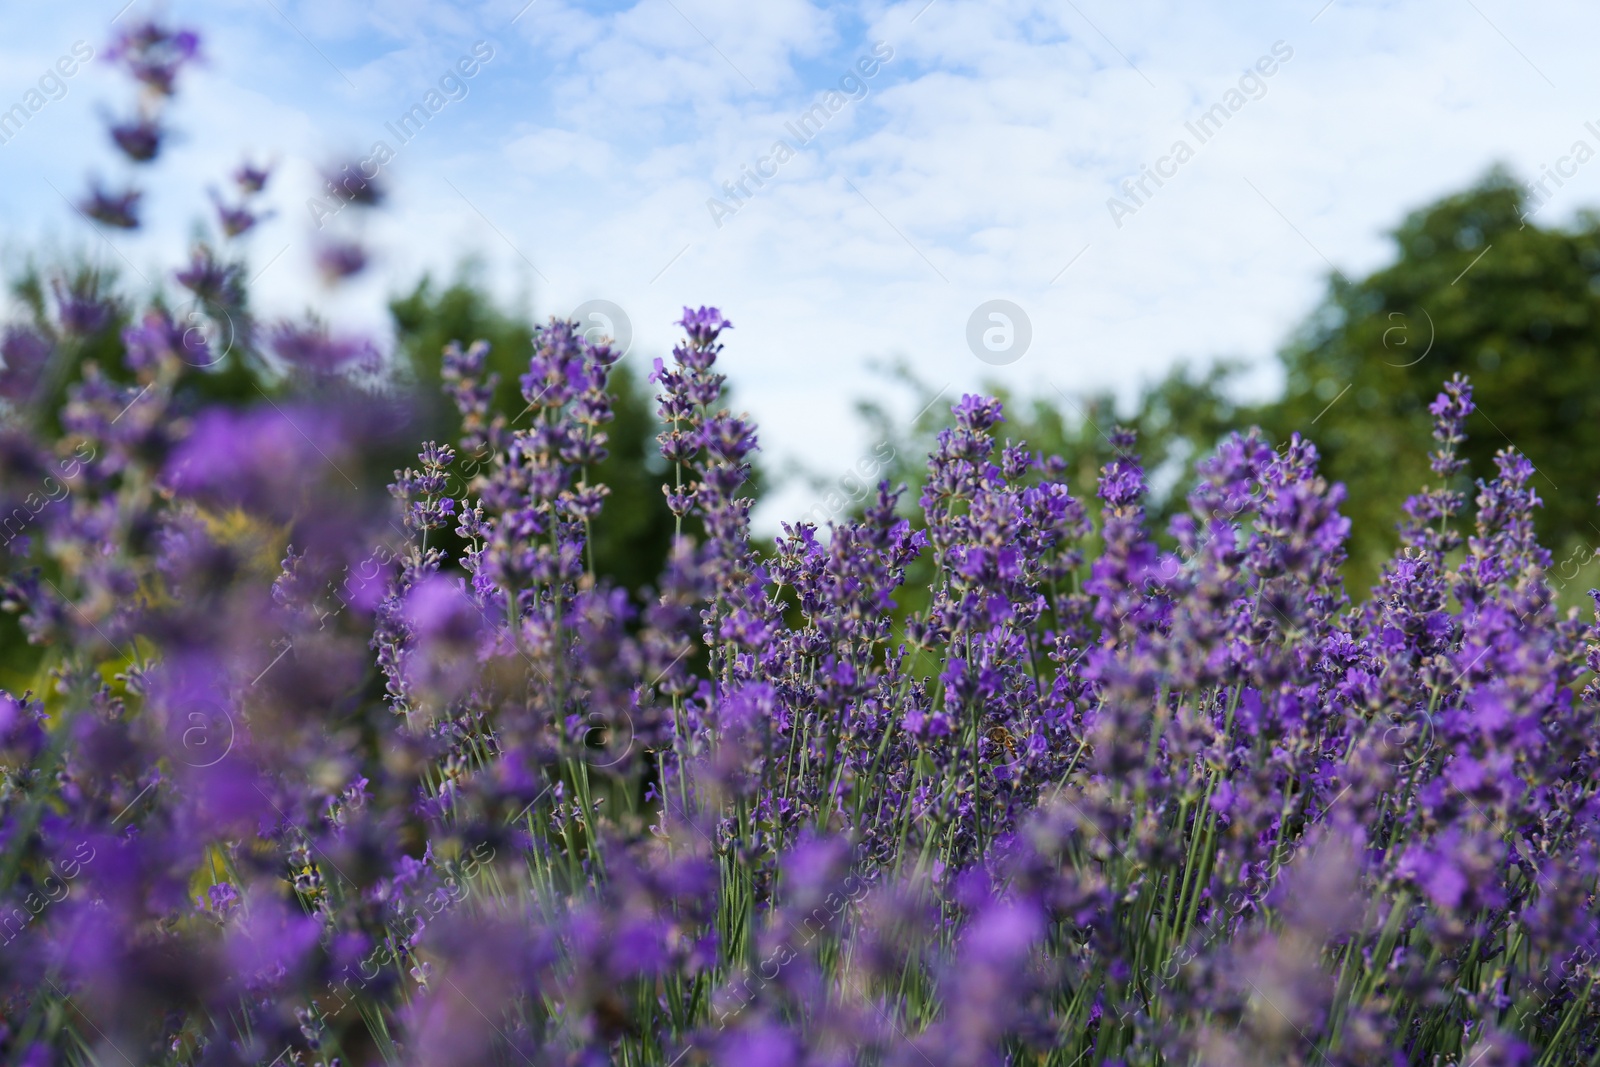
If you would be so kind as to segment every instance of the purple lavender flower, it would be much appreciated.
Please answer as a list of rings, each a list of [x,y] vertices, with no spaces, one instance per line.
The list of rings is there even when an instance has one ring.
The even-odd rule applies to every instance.
[[[357,371],[368,372],[376,370],[382,364],[382,357],[374,343],[363,337],[335,337],[324,327],[315,324],[304,326],[283,322],[271,328],[268,334],[268,345],[272,352],[290,368],[314,377],[328,377]]]
[[[29,699],[30,693],[18,698],[0,689],[0,752],[4,752],[4,761],[11,765],[27,764],[37,757],[46,740],[44,727],[49,720],[41,703]]]
[[[141,115],[132,119],[112,124],[109,130],[113,141],[123,154],[136,163],[147,163],[158,155],[165,130],[156,119]]]
[[[209,246],[202,243],[194,246],[189,264],[175,273],[176,280],[203,303],[225,309],[239,308],[243,302],[243,269],[239,264],[220,261]]]
[[[112,227],[131,230],[139,227],[138,205],[143,195],[139,190],[128,188],[118,192],[111,192],[95,181],[88,197],[79,203],[79,209],[88,217]]]
[[[57,317],[63,331],[70,336],[86,337],[99,333],[110,323],[116,311],[115,302],[102,291],[99,277],[91,272],[82,272],[69,281],[57,276],[51,280],[51,290],[55,299]]]
[[[205,367],[215,362],[204,332],[197,327],[176,322],[163,308],[146,311],[142,321],[123,330],[122,339],[126,352],[125,360],[129,368],[137,372],[155,369],[165,359],[176,358],[192,366]]]
[[[688,334],[691,344],[700,350],[709,350],[723,330],[732,328],[732,323],[725,318],[719,310],[713,307],[702,307],[697,310],[685,308],[683,316],[679,322]]]
[[[387,193],[375,175],[366,175],[360,162],[353,161],[323,170],[322,177],[326,187],[337,200],[363,208],[375,208],[384,202]]]
[[[260,222],[272,216],[273,212],[259,213],[246,204],[231,205],[224,202],[213,192],[212,197],[220,226],[226,236],[231,237],[241,236],[251,230]]]
[[[498,374],[483,374],[489,349],[487,342],[476,341],[463,351],[458,342],[453,341],[446,346],[442,357],[441,376],[445,393],[455,405],[462,418],[462,450],[466,453],[477,453],[488,444],[491,429],[488,416],[491,401],[499,380]]]
[[[24,401],[32,395],[55,348],[50,339],[32,327],[10,323],[0,333],[0,397],[16,402]]]
[[[123,28],[104,53],[107,60],[124,68],[128,74],[159,96],[172,96],[177,76],[184,66],[196,61],[199,56],[199,35],[193,31],[168,27],[154,21],[144,21]]]
[[[257,166],[249,162],[244,162],[233,173],[233,178],[243,194],[247,196],[253,195],[262,191],[270,178],[271,168],[267,166]]]
[[[163,476],[164,483],[179,494],[280,514],[290,512],[308,489],[306,472],[335,465],[346,450],[336,421],[330,420],[329,413],[302,406],[288,407],[262,406],[236,413],[221,409],[208,410],[197,419],[191,433],[174,452]]]
[[[316,263],[325,283],[331,285],[362,272],[368,264],[367,252],[362,245],[354,241],[328,241],[318,245],[315,251]]]

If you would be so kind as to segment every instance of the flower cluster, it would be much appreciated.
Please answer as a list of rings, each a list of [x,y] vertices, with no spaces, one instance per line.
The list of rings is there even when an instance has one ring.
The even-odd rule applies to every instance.
[[[130,25],[121,32],[105,53],[105,58],[122,69],[140,88],[132,114],[110,122],[109,133],[113,144],[130,164],[141,165],[155,161],[169,132],[162,115],[175,92],[177,79],[183,68],[199,59],[199,36],[191,30],[174,30],[158,22],[149,21]],[[144,195],[131,184],[119,191],[109,191],[97,182],[80,207],[87,216],[115,228],[134,229],[140,225],[138,206]]]
[[[1008,438],[999,401],[962,396],[914,494],[884,482],[856,520],[755,542],[749,521],[754,425],[726,408],[718,358],[731,323],[715,308],[684,309],[684,340],[655,369],[675,542],[655,588],[638,600],[596,574],[589,547],[608,497],[592,473],[606,455],[614,349],[558,319],[536,330],[517,417],[490,416],[485,346],[447,349],[444,388],[463,416],[459,442],[412,442],[417,458],[379,495],[356,483],[364,447],[398,422],[361,393],[331,386],[351,365],[376,373],[378,349],[316,328],[271,331],[289,395],[246,407],[198,406],[188,385],[211,370],[196,342],[157,306],[124,334],[121,374],[85,367],[53,422],[8,407],[0,434],[0,505],[59,475],[66,489],[11,548],[0,593],[40,652],[34,677],[0,697],[0,1053],[10,1063],[358,1064],[1158,1065],[1570,1064],[1599,1059],[1600,632],[1556,607],[1534,526],[1533,467],[1511,448],[1470,500],[1459,481],[1471,386],[1453,379],[1434,405],[1437,484],[1407,503],[1402,545],[1369,595],[1352,597],[1339,578],[1349,527],[1311,441],[1233,434],[1197,463],[1188,509],[1161,539],[1146,518],[1147,482],[1132,434],[1113,432],[1094,504],[1068,490],[1065,461]],[[163,97],[194,41],[147,29],[120,54]],[[211,307],[244,307],[240,274],[202,250],[177,280]],[[50,343],[7,329],[5,395],[29,395]],[[920,611],[897,603],[910,573],[931,579]]]

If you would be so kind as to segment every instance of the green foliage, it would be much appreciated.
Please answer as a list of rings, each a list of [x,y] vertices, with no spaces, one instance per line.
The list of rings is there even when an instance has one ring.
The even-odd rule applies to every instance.
[[[468,265],[445,287],[426,274],[409,294],[390,300],[390,311],[395,330],[400,374],[415,387],[422,437],[453,443],[461,431],[459,418],[439,388],[443,348],[453,340],[465,345],[482,338],[491,344],[486,367],[501,379],[490,412],[503,414],[512,422],[526,407],[520,399],[518,380],[526,371],[532,351],[531,323],[496,306],[473,265]]]
[[[1324,301],[1280,354],[1287,376],[1285,397],[1252,415],[1279,440],[1297,430],[1318,443],[1328,477],[1347,483],[1353,528],[1349,576],[1366,585],[1396,541],[1391,519],[1406,496],[1431,479],[1428,405],[1446,378],[1458,371],[1471,376],[1479,411],[1469,421],[1466,454],[1473,479],[1493,477],[1495,451],[1515,444],[1540,471],[1534,484],[1545,504],[1538,518],[1540,541],[1553,546],[1557,561],[1600,541],[1594,502],[1600,486],[1600,260],[1600,216],[1584,215],[1572,229],[1545,227],[1524,218],[1530,208],[1521,189],[1498,168],[1474,187],[1410,214],[1395,232],[1395,262],[1356,282],[1333,278]]]

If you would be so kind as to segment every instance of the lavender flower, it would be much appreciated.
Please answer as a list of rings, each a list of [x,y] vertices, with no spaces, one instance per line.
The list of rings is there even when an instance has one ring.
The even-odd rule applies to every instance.
[[[248,197],[262,191],[270,178],[271,168],[264,166],[257,166],[246,161],[233,171],[233,178],[242,193]]]
[[[139,116],[129,120],[113,124],[110,128],[111,138],[116,145],[132,162],[145,163],[152,161],[158,154],[165,131],[155,119],[144,116]]]
[[[62,331],[70,336],[87,337],[98,333],[109,325],[116,311],[115,301],[102,291],[99,277],[90,271],[76,275],[70,282],[58,277],[51,279],[51,290],[54,295],[57,315]]]
[[[23,765],[52,758],[60,814],[7,878],[23,899],[74,833],[89,834],[103,913],[63,902],[26,933],[122,1038],[266,1056],[262,1034],[311,1054],[352,1039],[343,1012],[357,1003],[429,1063],[502,1055],[658,1061],[691,1046],[785,1062],[997,1063],[1052,1054],[1086,1062],[1373,1062],[1398,1055],[1594,1055],[1580,962],[1600,945],[1592,917],[1599,818],[1580,681],[1600,639],[1553,614],[1532,529],[1531,467],[1511,452],[1480,491],[1465,560],[1451,578],[1441,540],[1418,527],[1368,602],[1352,607],[1337,577],[1347,525],[1308,441],[1231,437],[1203,461],[1174,556],[1159,551],[1143,523],[1144,478],[1130,435],[1119,433],[1101,477],[1100,553],[1084,550],[1091,523],[1058,478],[1064,465],[1004,439],[998,402],[964,396],[932,459],[915,522],[887,484],[854,524],[789,527],[768,557],[751,546],[744,486],[755,445],[751,423],[720,407],[723,316],[687,310],[673,367],[658,366],[670,499],[683,524],[657,594],[640,610],[589,572],[586,546],[604,494],[589,473],[604,454],[611,352],[560,321],[538,330],[517,420],[489,419],[485,345],[449,348],[444,373],[479,474],[456,478],[457,450],[428,442],[394,479],[386,547],[376,556],[308,471],[342,469],[349,432],[304,400],[162,424],[164,377],[185,336],[157,309],[126,332],[129,365],[158,393],[153,410],[93,373],[75,387],[62,425],[107,447],[70,511],[40,521],[73,599],[20,572],[5,593],[40,638],[67,642],[88,663],[121,662],[118,691],[79,669],[84,716],[48,731],[43,705],[25,696],[0,702],[0,772],[41,784]],[[369,347],[280,326],[275,350],[315,380],[367,360]],[[148,451],[159,455],[156,556],[123,539],[114,518]],[[928,610],[894,626],[894,593],[922,554],[934,563]],[[1466,387],[1453,382],[1440,406],[1441,474],[1453,473]],[[272,530],[293,538],[269,590],[250,561]],[[188,280],[213,297],[230,293],[227,270],[201,255]],[[228,862],[196,897],[197,840]],[[341,558],[365,568],[365,597],[346,578],[331,610]],[[1466,505],[1436,494],[1427,531]],[[359,684],[363,657],[384,680],[376,701]],[[229,1022],[221,1000],[245,1005],[249,1026]],[[137,839],[103,824],[130,811]]]
[[[382,356],[371,341],[362,337],[334,337],[321,325],[300,326],[286,322],[272,326],[266,342],[274,354],[290,368],[313,377],[328,377],[358,371],[373,371],[381,364]]]
[[[375,208],[386,200],[386,191],[374,176],[365,174],[361,162],[351,161],[334,168],[330,167],[323,171],[322,177],[328,191],[339,201],[363,208]]]
[[[191,366],[208,368],[219,358],[211,349],[205,331],[198,326],[192,315],[188,325],[174,320],[165,310],[152,310],[146,313],[140,325],[127,327],[122,334],[128,367],[136,371],[153,369],[165,358],[171,356]]]
[[[351,241],[333,241],[320,244],[315,251],[315,260],[324,282],[331,285],[360,273],[366,268],[368,261],[366,250],[358,243]]]
[[[243,301],[243,269],[239,264],[220,261],[209,245],[199,244],[194,247],[189,264],[174,274],[177,281],[203,303],[225,309],[241,308]]]
[[[123,29],[105,52],[107,60],[124,68],[129,75],[159,96],[171,96],[175,91],[177,75],[186,66],[199,58],[199,35],[191,30],[170,28],[153,20],[133,24]]]
[[[259,213],[246,204],[232,205],[225,203],[213,192],[212,197],[220,226],[224,234],[229,237],[241,236],[251,230],[260,222],[272,216],[272,212]]]
[[[97,182],[91,188],[90,195],[79,204],[79,209],[88,217],[112,227],[131,230],[139,227],[138,205],[143,195],[139,190],[128,188],[118,192],[110,192]]]
[[[0,334],[0,397],[16,402],[24,401],[32,395],[47,364],[55,349],[50,339],[31,327],[13,324],[6,326]]]

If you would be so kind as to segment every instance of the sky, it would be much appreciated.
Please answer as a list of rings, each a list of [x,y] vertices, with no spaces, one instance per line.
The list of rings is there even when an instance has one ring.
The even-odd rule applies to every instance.
[[[1571,163],[1575,141],[1600,147],[1600,76],[1589,51],[1600,33],[1600,5],[1473,0],[1140,3],[927,0],[826,4],[789,0],[657,0],[575,4],[552,0],[213,0],[159,4],[152,0],[0,0],[0,113],[22,101],[74,46],[100,54],[119,26],[157,14],[201,30],[205,65],[187,73],[171,115],[179,137],[157,164],[141,232],[98,232],[71,208],[91,174],[121,176],[99,120],[126,107],[130,92],[104,62],[88,62],[0,145],[0,252],[12,266],[33,249],[84,249],[144,291],[169,282],[208,209],[208,198],[243,157],[278,165],[266,197],[276,214],[247,239],[257,307],[274,315],[318,314],[384,338],[386,297],[428,272],[446,277],[471,256],[501,299],[540,318],[584,311],[632,336],[627,359],[643,368],[670,351],[683,305],[718,305],[732,322],[723,363],[775,469],[797,463],[829,480],[875,452],[854,404],[869,397],[908,417],[918,402],[872,368],[899,360],[952,399],[987,382],[1064,400],[1110,388],[1125,398],[1178,363],[1240,358],[1254,368],[1246,387],[1266,396],[1278,385],[1273,353],[1316,305],[1333,270],[1354,276],[1390,261],[1389,233],[1408,212],[1475,182],[1496,162],[1526,181],[1557,165],[1569,173],[1536,217],[1557,224],[1600,202],[1600,162]],[[316,173],[329,162],[380,158],[390,201],[380,213],[327,212]],[[327,235],[361,236],[378,258],[365,277],[332,292],[317,280],[310,252]],[[793,478],[757,514],[767,528],[816,504],[823,490]]]

